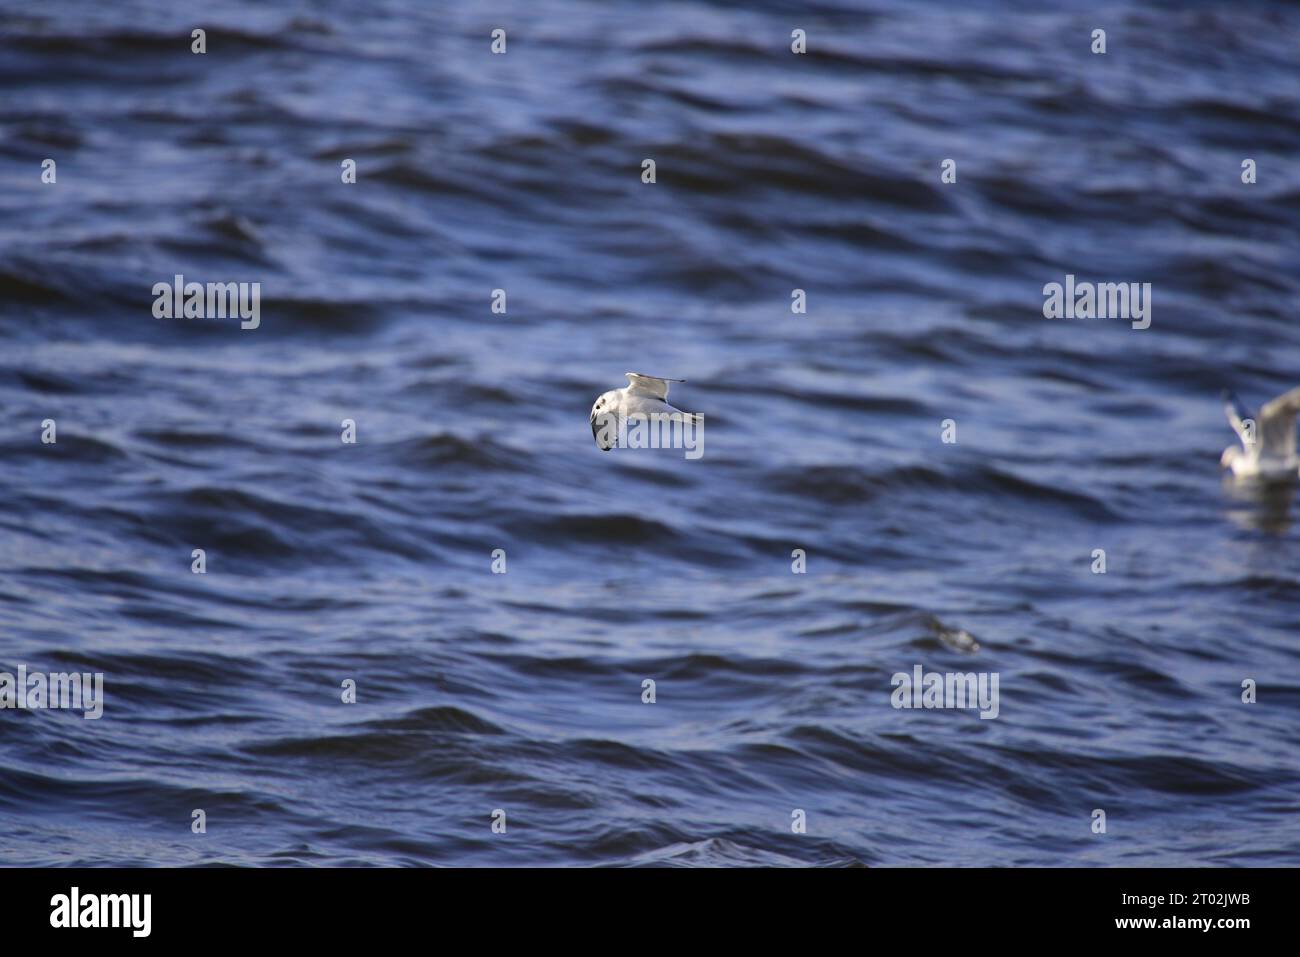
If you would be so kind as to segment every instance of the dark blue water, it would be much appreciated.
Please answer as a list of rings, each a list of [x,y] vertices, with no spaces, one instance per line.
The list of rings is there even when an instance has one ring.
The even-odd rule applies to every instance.
[[[880,3],[300,3],[5,2],[0,17],[0,670],[104,672],[104,714],[0,710],[0,862],[11,864],[500,864],[1253,865],[1300,863],[1300,538],[1289,493],[1225,487],[1217,459],[1231,438],[1218,397],[1226,386],[1256,404],[1300,382],[1300,9],[1283,3],[1039,5]],[[595,449],[587,410],[629,370],[686,378],[671,400],[706,417],[705,453]],[[152,286],[180,273],[193,282],[261,282],[261,321],[154,319]],[[1043,318],[1043,286],[1065,278],[1152,284],[1151,322]],[[1000,675],[1000,712],[894,709],[890,676],[914,668]],[[207,54],[189,52],[194,27],[207,28]],[[808,54],[789,52],[794,28],[808,31]],[[492,28],[507,29],[507,53],[490,53]],[[191,573],[192,549],[207,550],[207,574]],[[657,183],[641,183],[642,159],[656,159]]]

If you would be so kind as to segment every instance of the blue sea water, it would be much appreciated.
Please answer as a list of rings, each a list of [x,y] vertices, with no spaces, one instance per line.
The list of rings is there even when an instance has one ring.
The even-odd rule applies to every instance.
[[[7,2],[0,3],[0,670],[103,672],[105,713],[0,710],[0,863],[22,865],[1271,865],[1300,863],[1300,541],[1290,492],[1225,486],[1217,459],[1231,439],[1219,393],[1230,387],[1256,405],[1300,382],[1300,9],[1288,4],[1044,4],[595,2]],[[704,452],[596,449],[586,415],[631,370],[686,379],[670,401],[706,417]],[[197,282],[260,282],[260,322],[154,318],[152,287],[178,274]],[[1118,319],[1045,319],[1043,286],[1066,279],[1152,284],[1149,329]],[[999,675],[999,714],[892,707],[892,675],[924,670]]]

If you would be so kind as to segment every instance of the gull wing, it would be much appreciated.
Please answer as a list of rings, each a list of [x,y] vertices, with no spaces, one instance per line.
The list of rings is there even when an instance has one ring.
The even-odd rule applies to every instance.
[[[1290,462],[1296,458],[1296,420],[1300,407],[1300,387],[1296,387],[1265,404],[1260,411],[1257,431],[1263,457],[1271,459],[1275,458]]]
[[[641,395],[666,400],[670,382],[682,382],[686,380],[655,377],[633,372],[624,373],[629,381],[628,392],[632,395]]]
[[[1235,393],[1225,391],[1223,395],[1225,403],[1225,413],[1231,426],[1241,440],[1243,446],[1250,452],[1253,444],[1248,437],[1244,420],[1253,419],[1253,415],[1241,402]]]

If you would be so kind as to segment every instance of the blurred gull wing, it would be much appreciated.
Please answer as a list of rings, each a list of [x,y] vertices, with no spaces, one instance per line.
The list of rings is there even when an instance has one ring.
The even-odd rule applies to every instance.
[[[1225,413],[1231,426],[1241,440],[1244,447],[1249,451],[1252,446],[1246,431],[1245,420],[1254,418],[1252,414],[1241,402],[1235,393],[1225,391],[1223,395],[1225,403]]]
[[[1296,387],[1265,404],[1260,410],[1257,432],[1261,457],[1282,460],[1289,463],[1296,459],[1296,419],[1300,406],[1300,387]]]

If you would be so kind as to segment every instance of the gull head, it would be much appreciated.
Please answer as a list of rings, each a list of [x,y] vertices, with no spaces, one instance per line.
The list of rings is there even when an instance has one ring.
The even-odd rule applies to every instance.
[[[614,446],[614,438],[607,427],[615,424],[622,390],[610,390],[599,396],[593,405],[590,414],[591,429],[597,445],[603,451],[610,451]]]

